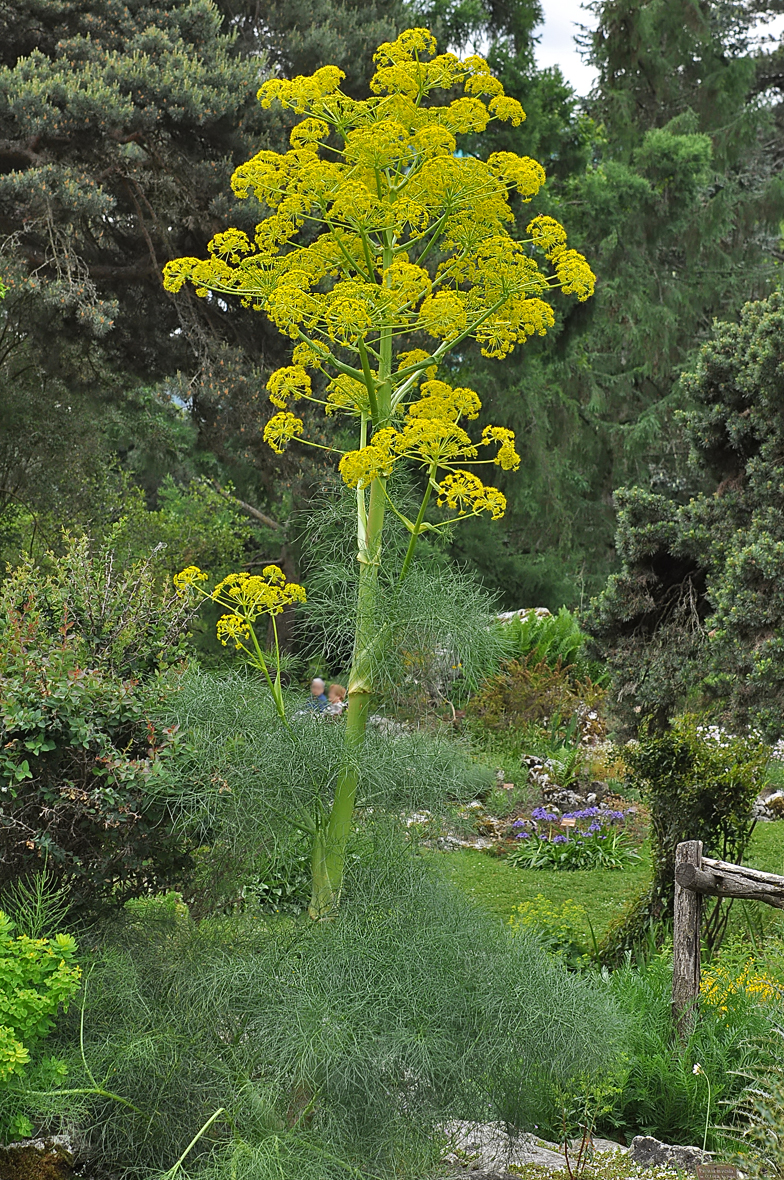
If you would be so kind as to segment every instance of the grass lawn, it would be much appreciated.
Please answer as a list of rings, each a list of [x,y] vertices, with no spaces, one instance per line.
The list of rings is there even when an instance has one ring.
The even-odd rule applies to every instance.
[[[647,842],[643,847],[639,867],[617,871],[592,871],[570,872],[515,869],[503,860],[479,851],[467,849],[447,853],[423,852],[446,877],[475,900],[477,904],[504,921],[508,920],[515,906],[540,894],[557,905],[569,900],[577,901],[586,908],[597,939],[601,938],[611,920],[618,916],[633,897],[643,889],[650,874],[650,853]],[[744,862],[751,867],[784,875],[784,821],[769,823],[759,823],[754,831]],[[781,913],[758,903],[739,903],[755,927],[783,924]],[[590,930],[585,928],[586,943],[590,946]],[[734,918],[741,919],[740,911]]]
[[[447,853],[426,853],[456,886],[466,891],[478,904],[504,921],[508,920],[517,903],[534,899],[539,893],[558,905],[568,900],[578,901],[586,908],[597,939],[601,937],[611,920],[623,911],[630,899],[642,889],[649,877],[650,859],[646,843],[638,868],[615,871],[600,870],[565,872],[515,869],[502,859],[469,848]],[[590,930],[586,926],[585,937],[588,946],[591,941]]]

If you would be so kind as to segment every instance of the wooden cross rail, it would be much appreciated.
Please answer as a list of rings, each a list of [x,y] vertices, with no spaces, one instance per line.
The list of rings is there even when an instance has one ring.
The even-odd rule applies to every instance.
[[[693,1027],[700,987],[700,926],[702,898],[707,895],[759,901],[784,910],[784,877],[709,858],[702,858],[702,841],[684,841],[677,846],[675,860],[674,942],[672,1010],[681,1037],[685,1039]]]

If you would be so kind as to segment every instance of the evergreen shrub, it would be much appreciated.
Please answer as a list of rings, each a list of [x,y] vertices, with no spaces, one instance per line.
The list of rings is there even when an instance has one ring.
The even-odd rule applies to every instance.
[[[658,928],[657,938],[672,918],[676,845],[685,840],[702,840],[704,855],[741,864],[754,824],[752,805],[764,783],[769,751],[757,737],[736,737],[692,714],[676,718],[665,733],[644,729],[638,742],[628,743],[623,753],[630,772],[630,786],[640,794],[650,811],[653,871],[653,881],[646,894],[635,902],[626,916],[606,936],[603,952],[611,957],[629,942],[640,941],[646,929]],[[703,931],[711,945],[720,939],[724,929],[726,910],[716,903]]]

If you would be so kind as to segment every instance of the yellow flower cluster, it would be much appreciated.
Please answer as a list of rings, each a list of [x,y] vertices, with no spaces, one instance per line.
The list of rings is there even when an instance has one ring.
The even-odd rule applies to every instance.
[[[256,196],[271,212],[251,237],[234,228],[214,237],[208,259],[182,258],[166,264],[165,286],[176,293],[187,280],[203,296],[212,291],[236,295],[249,306],[263,311],[304,350],[291,367],[332,364],[334,349],[358,352],[361,341],[373,348],[383,332],[423,331],[445,347],[466,335],[477,338],[486,356],[502,357],[534,333],[545,333],[555,320],[544,297],[554,286],[586,299],[593,289],[593,275],[582,256],[566,248],[566,233],[552,218],[535,218],[528,230],[554,268],[548,274],[509,233],[511,191],[529,201],[545,181],[544,169],[533,159],[496,151],[486,160],[456,154],[456,135],[483,130],[493,118],[519,124],[525,116],[481,57],[439,54],[428,30],[410,29],[378,49],[371,98],[358,102],[339,89],[344,74],[335,67],[323,67],[311,76],[267,81],[258,92],[263,106],[278,103],[305,116],[292,132],[289,152],[262,151],[236,170],[231,183],[238,197]],[[465,91],[444,106],[434,101],[435,91]],[[280,409],[296,395],[281,377]],[[323,230],[300,244],[298,231],[307,224]],[[425,262],[430,255],[444,259],[434,272]]]
[[[506,508],[506,498],[498,489],[483,485],[482,481],[472,473],[465,471],[461,471],[448,475],[439,485],[438,505],[444,505],[457,512],[459,516],[476,515],[484,511],[490,512],[492,519],[497,520],[503,516]]]
[[[468,388],[453,388],[443,381],[431,380],[422,383],[420,390],[421,399],[408,405],[408,418],[421,418],[442,419],[447,421],[456,422],[462,417],[476,419],[481,408],[481,403],[477,394]]]
[[[250,627],[239,614],[225,614],[217,621],[216,628],[217,637],[225,647],[232,641],[236,649],[240,649],[244,646],[243,641],[250,637]]]
[[[507,501],[497,489],[485,487],[478,478],[463,470],[454,471],[453,464],[462,461],[476,461],[479,446],[496,446],[497,450],[492,462],[506,470],[516,470],[520,462],[514,443],[514,432],[504,427],[488,426],[484,428],[479,445],[475,444],[459,423],[460,418],[476,419],[482,404],[474,391],[463,387],[453,387],[443,381],[432,379],[422,383],[419,399],[409,404],[406,418],[401,428],[385,427],[374,433],[369,445],[344,455],[339,464],[340,475],[349,487],[366,488],[374,479],[389,477],[397,461],[403,458],[415,461],[432,472],[443,469],[450,473],[439,486],[439,504],[446,505],[459,513],[487,511],[497,520],[503,513]]]
[[[781,988],[772,977],[756,968],[753,960],[749,959],[739,971],[735,967],[732,971],[720,963],[706,969],[702,974],[700,989],[702,1000],[723,1013],[727,1013],[734,997],[747,996],[765,1003],[781,996]]]
[[[217,585],[210,596],[215,602],[229,609],[230,614],[218,622],[223,624],[222,631],[234,637],[239,633],[239,627],[251,624],[261,615],[278,615],[285,607],[306,601],[305,589],[298,584],[286,582],[285,575],[277,565],[270,565],[263,568],[261,576],[242,572],[230,574]]]
[[[181,596],[186,596],[190,588],[194,586],[199,582],[207,579],[208,575],[199,569],[199,567],[191,565],[186,568],[174,576],[173,580],[177,593]]]
[[[290,412],[283,412],[275,415],[267,422],[263,434],[264,441],[278,454],[283,454],[285,448],[292,439],[303,434],[304,426],[302,419],[298,418]]]
[[[285,410],[289,401],[294,401],[311,394],[311,380],[303,365],[295,364],[275,371],[268,380],[267,385],[269,400],[275,405]]]

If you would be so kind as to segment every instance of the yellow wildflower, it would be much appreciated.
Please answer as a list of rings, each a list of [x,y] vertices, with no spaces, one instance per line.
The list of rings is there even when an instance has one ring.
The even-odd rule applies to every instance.
[[[402,431],[398,433],[394,441],[394,449],[399,454],[417,458],[429,465],[434,463],[440,465],[460,459],[476,457],[477,451],[469,436],[460,426],[449,420],[426,418],[414,418],[407,420]]]
[[[283,454],[285,448],[294,437],[302,435],[304,430],[303,421],[289,412],[275,414],[266,424],[263,434],[264,441],[278,454]]]
[[[509,152],[497,152],[490,155],[487,162],[489,168],[495,174],[509,187],[516,188],[523,200],[528,201],[533,198],[545,182],[546,176],[544,169],[538,162],[528,157],[521,157]]]
[[[500,120],[509,122],[514,126],[519,126],[525,120],[526,116],[520,103],[516,100],[499,93],[489,104],[488,108],[492,116]]]
[[[366,488],[374,479],[390,476],[394,462],[394,456],[384,447],[371,444],[364,448],[346,453],[339,462],[339,472],[346,485],[353,488]]]
[[[311,381],[310,377],[302,365],[295,364],[276,370],[269,378],[266,387],[268,391],[270,401],[275,405],[285,410],[290,400],[295,401],[304,396],[309,396],[311,392]]]
[[[484,485],[480,479],[472,473],[465,471],[461,471],[448,475],[439,485],[438,505],[445,505],[462,516],[468,514],[475,515],[483,511],[489,511],[493,520],[497,520],[503,516],[506,506],[506,498],[498,489]]]
[[[428,418],[443,419],[455,422],[461,417],[476,420],[482,405],[477,394],[472,390],[462,387],[453,388],[443,381],[430,380],[423,383],[420,390],[421,399],[409,405],[407,414],[411,418]]]
[[[595,276],[583,255],[573,250],[565,250],[557,254],[555,261],[556,273],[563,292],[567,294],[575,293],[581,302],[585,301],[593,294],[595,286]]]
[[[500,444],[499,449],[493,462],[506,470],[517,470],[520,464],[520,457],[514,446],[515,440],[514,432],[504,427],[488,426],[483,429],[481,444],[486,446],[495,442]]]
[[[225,614],[217,621],[216,630],[217,637],[223,645],[227,646],[230,641],[234,642],[236,649],[243,648],[242,640],[250,637],[250,627],[240,615],[234,614]]]
[[[567,236],[565,229],[552,217],[541,215],[533,219],[527,226],[527,232],[531,234],[534,244],[545,253],[548,258],[553,257],[554,253],[565,247]]]
[[[244,572],[230,574],[216,587],[211,596],[216,602],[227,607],[246,624],[251,624],[262,614],[278,615],[285,607],[306,601],[305,589],[300,585],[286,582],[284,573],[277,565],[266,566],[261,575],[254,575]]]
[[[208,574],[200,570],[197,566],[191,565],[174,575],[173,581],[177,592],[180,596],[185,596],[188,590],[198,582],[208,579]]]
[[[362,383],[346,375],[341,374],[330,383],[328,387],[326,413],[330,414],[339,409],[348,411],[352,413],[369,412],[369,401],[367,387]]]

